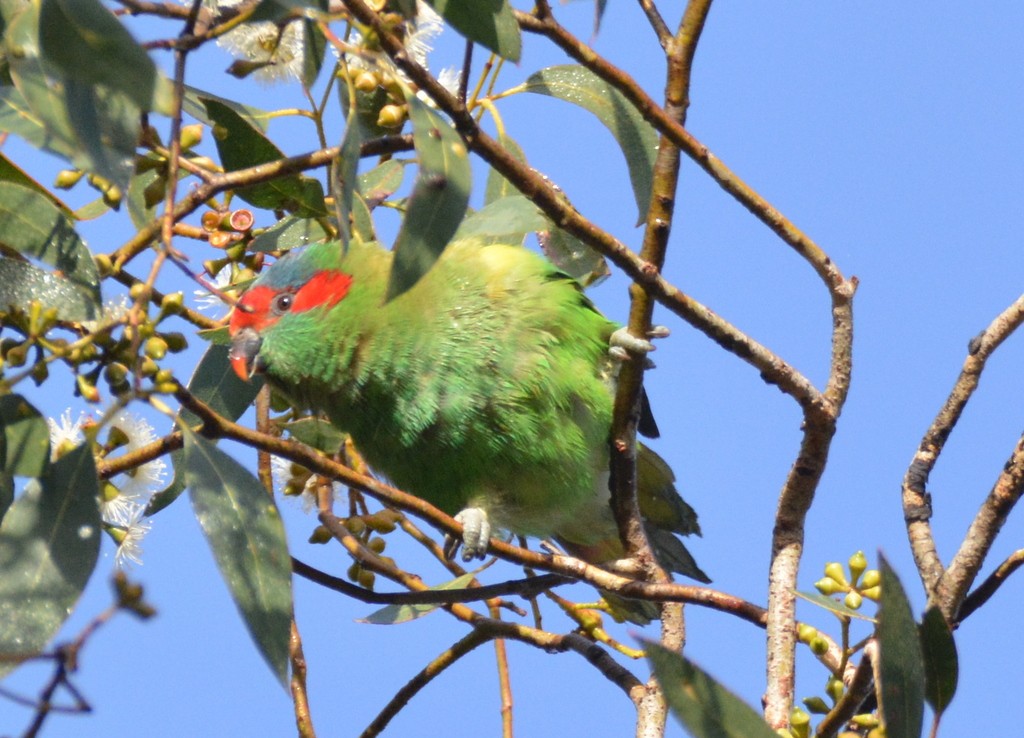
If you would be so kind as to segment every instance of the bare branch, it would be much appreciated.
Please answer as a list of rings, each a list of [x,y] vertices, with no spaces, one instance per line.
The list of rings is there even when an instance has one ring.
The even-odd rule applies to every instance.
[[[932,511],[930,495],[927,490],[928,478],[948,438],[977,387],[988,358],[1004,340],[1024,322],[1024,294],[993,320],[991,324],[969,343],[968,350],[961,372],[943,406],[924,435],[903,479],[902,500],[905,522],[912,552],[923,584],[930,597],[934,597],[945,571],[937,551],[930,523]],[[944,612],[948,618],[955,608]]]
[[[1010,575],[1018,569],[1024,562],[1024,549],[1018,549],[1008,557],[987,577],[985,581],[965,598],[956,615],[956,623],[962,622],[988,601],[1008,579]]]

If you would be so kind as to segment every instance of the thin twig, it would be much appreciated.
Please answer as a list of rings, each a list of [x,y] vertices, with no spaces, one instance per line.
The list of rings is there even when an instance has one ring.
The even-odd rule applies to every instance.
[[[965,598],[956,616],[956,623],[962,622],[988,601],[996,592],[1020,566],[1024,564],[1024,549],[1018,549],[1008,557],[973,591]]]

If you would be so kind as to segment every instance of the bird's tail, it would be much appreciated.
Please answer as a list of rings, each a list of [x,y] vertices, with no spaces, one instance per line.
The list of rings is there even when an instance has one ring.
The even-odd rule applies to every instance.
[[[691,553],[677,536],[701,535],[695,510],[684,501],[675,486],[675,476],[668,464],[650,448],[640,444],[637,461],[638,503],[650,545],[660,564],[666,569],[703,583],[710,583],[710,578],[700,569]],[[610,534],[595,542],[582,543],[559,535],[558,541],[572,555],[594,564],[621,559],[625,553],[615,529]],[[640,624],[645,624],[658,617],[659,608],[656,603],[626,598],[603,590],[602,594],[614,616]]]

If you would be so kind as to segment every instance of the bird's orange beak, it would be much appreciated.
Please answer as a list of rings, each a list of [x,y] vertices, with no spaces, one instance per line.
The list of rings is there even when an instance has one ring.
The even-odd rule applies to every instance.
[[[259,352],[262,344],[262,340],[257,332],[251,328],[245,327],[233,334],[229,355],[232,368],[238,377],[244,381],[248,381],[262,369],[259,357]]]

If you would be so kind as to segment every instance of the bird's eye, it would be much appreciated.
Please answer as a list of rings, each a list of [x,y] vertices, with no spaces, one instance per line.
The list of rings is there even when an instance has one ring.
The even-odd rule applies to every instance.
[[[271,308],[274,314],[281,315],[289,311],[292,307],[294,296],[290,293],[282,293],[274,298],[271,305]]]

